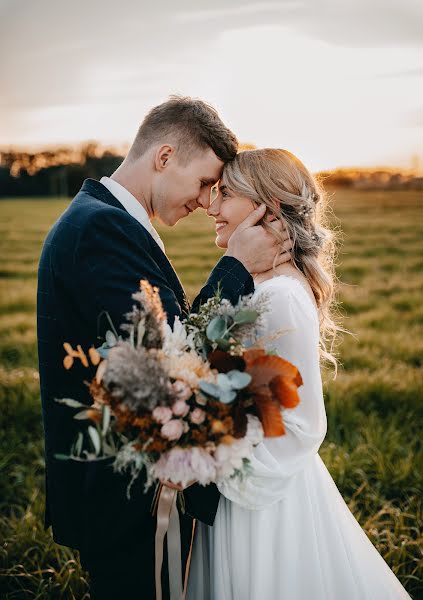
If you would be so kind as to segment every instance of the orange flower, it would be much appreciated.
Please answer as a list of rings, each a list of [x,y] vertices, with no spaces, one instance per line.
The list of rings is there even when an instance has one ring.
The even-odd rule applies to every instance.
[[[220,439],[220,443],[222,443],[230,445],[235,441],[235,438],[232,436],[228,434],[226,435],[225,435]]]
[[[223,422],[220,420],[214,419],[211,424],[211,429],[212,433],[217,434],[222,433],[226,433],[226,428]]]
[[[248,389],[253,395],[255,403],[266,437],[276,437],[284,434],[285,430],[281,413],[279,407],[294,408],[299,402],[298,388],[304,383],[297,368],[289,362],[275,355],[267,355],[263,349],[253,349],[246,350],[243,356],[246,364],[246,371],[253,377]]]
[[[84,367],[88,367],[89,365],[88,360],[80,345],[77,346],[77,350],[74,350],[70,343],[64,342],[63,346],[67,354],[64,358],[63,362],[64,366],[67,370],[71,368],[74,362],[74,358],[79,358]]]
[[[89,348],[88,352],[91,362],[94,366],[96,366],[100,363],[101,359],[101,357],[97,350],[93,347],[92,347],[90,348]]]
[[[101,414],[99,410],[93,409],[88,409],[86,412],[86,417],[89,419],[98,423],[101,421]]]

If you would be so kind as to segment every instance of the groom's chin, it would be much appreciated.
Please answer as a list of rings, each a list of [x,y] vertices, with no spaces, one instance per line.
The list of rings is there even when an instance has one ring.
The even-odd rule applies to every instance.
[[[168,213],[170,214],[162,215],[159,218],[160,222],[165,225],[171,227],[177,224],[178,222],[184,216]]]

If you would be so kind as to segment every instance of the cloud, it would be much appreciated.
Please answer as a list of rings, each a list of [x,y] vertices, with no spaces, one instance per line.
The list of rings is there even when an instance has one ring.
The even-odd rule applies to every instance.
[[[264,23],[294,28],[313,37],[334,45],[358,47],[411,46],[423,46],[423,37],[421,24],[423,20],[423,3],[419,0],[404,0],[400,2],[380,0],[282,0],[278,2],[265,2],[261,3],[244,1],[233,2],[230,8],[226,5],[201,8],[201,3],[192,3],[189,10],[175,12],[175,21],[184,24],[205,24],[225,30],[233,28],[237,29]]]
[[[418,67],[410,69],[407,69],[389,72],[380,75],[377,77],[381,79],[390,78],[406,78],[423,77],[423,65],[422,67]]]
[[[404,121],[406,127],[413,128],[423,128],[423,109],[419,108],[409,111],[406,115]]]

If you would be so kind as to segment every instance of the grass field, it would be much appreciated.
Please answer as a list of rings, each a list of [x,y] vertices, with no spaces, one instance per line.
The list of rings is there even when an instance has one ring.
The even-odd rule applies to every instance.
[[[423,391],[423,254],[423,195],[417,192],[337,192],[333,202],[335,226],[342,229],[344,241],[338,258],[337,272],[341,280],[340,295],[344,324],[355,335],[345,337],[339,349],[342,367],[336,380],[325,374],[325,394],[328,417],[328,434],[320,453],[352,511],[379,551],[414,598],[423,597],[422,571],[421,502],[423,464],[421,442]],[[67,205],[62,200],[0,201],[0,597],[5,600],[38,599],[88,599],[86,579],[73,552],[52,544],[50,533],[43,531],[43,453],[37,366],[35,310],[37,265],[42,242],[50,226]],[[192,299],[220,254],[213,244],[213,227],[203,214],[195,214],[172,230],[160,230],[168,252]]]

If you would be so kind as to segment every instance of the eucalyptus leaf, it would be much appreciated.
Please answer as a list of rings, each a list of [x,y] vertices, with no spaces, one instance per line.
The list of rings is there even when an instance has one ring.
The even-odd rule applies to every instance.
[[[116,454],[116,448],[114,444],[109,444],[108,442],[104,441],[103,444],[103,451],[105,455],[111,456]]]
[[[216,340],[215,341],[220,349],[226,351],[229,349],[231,344],[230,343],[228,340],[221,338],[220,338]]]
[[[107,404],[103,406],[102,415],[102,435],[105,436],[108,430],[110,422],[111,414],[110,408]]]
[[[104,345],[106,344],[103,344],[103,345],[96,349],[102,359],[107,359],[110,351],[111,350]]]
[[[86,404],[84,404],[80,402],[73,399],[67,398],[63,398],[61,399],[54,399],[57,403],[65,405],[72,408],[86,408]]]
[[[101,442],[99,434],[97,430],[97,429],[92,426],[88,426],[88,433],[89,435],[95,450],[95,455],[99,455],[101,447]]]
[[[234,322],[238,325],[250,324],[255,322],[260,314],[257,311],[253,310],[241,310],[236,314],[234,318]]]
[[[231,403],[236,397],[236,393],[235,391],[230,389],[228,390],[224,390],[223,389],[219,398],[220,402],[227,404]]]
[[[230,381],[232,388],[237,390],[245,388],[250,383],[252,378],[250,374],[236,370],[233,370],[229,372],[228,371],[227,376]]]
[[[82,432],[78,432],[77,441],[76,439],[74,450],[74,454],[78,456],[80,456],[82,450],[83,442],[83,436]]]
[[[59,453],[55,454],[54,453],[54,457],[58,460],[62,460],[63,461],[67,460],[71,460],[71,457],[67,455]]]
[[[89,452],[86,450],[83,451],[83,455],[85,458],[85,460],[92,461],[90,460],[94,460],[97,458],[97,454],[95,453]]]
[[[107,345],[110,348],[114,347],[117,343],[118,339],[116,336],[112,331],[108,330],[106,333],[105,337]]]
[[[227,329],[226,320],[222,317],[218,316],[214,317],[208,325],[206,331],[206,335],[208,339],[212,341],[216,341],[224,335]]]
[[[213,397],[218,398],[220,398],[220,394],[221,392],[219,386],[215,385],[215,384],[203,381],[202,380],[199,384],[200,389],[206,394]]]
[[[232,387],[231,382],[227,375],[223,373],[219,373],[217,377],[217,382],[219,387],[223,390],[231,390],[233,386]]]
[[[85,410],[82,411],[75,414],[73,418],[77,420],[84,420],[89,418],[87,415],[89,408],[88,410],[85,406]]]

